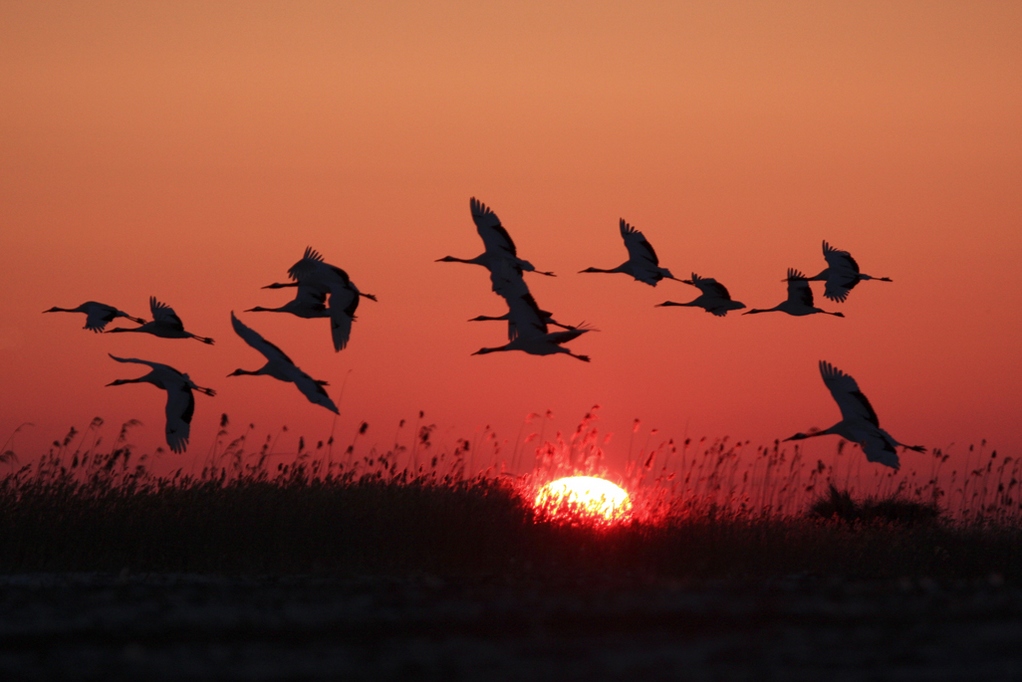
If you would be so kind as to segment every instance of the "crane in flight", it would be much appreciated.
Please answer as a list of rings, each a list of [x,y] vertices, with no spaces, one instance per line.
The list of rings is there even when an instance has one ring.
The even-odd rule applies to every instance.
[[[42,312],[44,313],[63,312],[86,314],[86,322],[83,328],[98,333],[103,331],[107,324],[116,318],[122,317],[140,324],[145,324],[146,320],[132,316],[127,313],[107,304],[94,301],[88,301],[74,308],[53,307]]]
[[[672,275],[669,269],[660,267],[657,255],[651,244],[647,241],[642,232],[630,225],[622,217],[619,221],[619,230],[629,255],[628,260],[613,269],[602,269],[591,267],[580,271],[580,273],[621,273],[628,274],[636,280],[655,287],[664,278],[680,281]]]
[[[787,275],[787,299],[771,309],[751,309],[743,315],[776,311],[782,312],[795,316],[802,316],[819,313],[840,317],[844,317],[843,313],[825,311],[814,306],[813,294],[807,279],[804,274],[797,270],[789,268]]]
[[[590,361],[589,356],[575,354],[562,345],[593,329],[580,326],[566,331],[549,332],[540,310],[530,295],[509,300],[509,336],[515,335],[507,344],[499,347],[484,347],[471,355],[476,355],[504,351],[518,350],[535,355],[552,355],[562,353],[586,362]]]
[[[824,258],[829,265],[818,274],[807,279],[810,281],[825,281],[824,297],[837,302],[844,302],[850,292],[860,281],[871,280],[889,282],[894,281],[887,277],[876,277],[861,273],[858,265],[849,252],[836,249],[825,240],[822,244]]]
[[[163,338],[193,338],[206,344],[214,344],[213,338],[199,336],[185,330],[181,319],[168,304],[158,301],[155,296],[150,296],[150,307],[153,320],[134,328],[113,328],[105,333],[132,332],[148,333]]]
[[[700,307],[716,316],[724,317],[730,310],[738,310],[746,307],[744,303],[732,300],[726,287],[712,278],[703,278],[692,272],[692,280],[681,280],[685,283],[699,288],[702,294],[692,301],[687,303],[680,303],[668,300],[654,307],[680,306],[687,307]]]
[[[361,297],[377,301],[376,295],[361,292],[343,269],[325,262],[323,256],[311,247],[307,247],[302,258],[287,271],[293,281],[289,283],[274,283],[264,287],[274,289],[294,286],[300,288],[296,300],[303,296],[302,287],[307,287],[310,292],[316,292],[317,296],[324,291],[330,292],[327,310],[331,323],[331,333],[335,352],[345,348],[350,338],[351,328]]]
[[[150,383],[167,392],[165,437],[167,444],[174,453],[183,453],[187,448],[195,403],[192,391],[196,390],[206,395],[215,396],[215,390],[197,386],[188,375],[164,364],[133,358],[122,358],[109,354],[113,360],[123,363],[135,363],[148,366],[151,370],[147,375],[134,379],[117,379],[106,386],[114,386],[132,383]]]
[[[783,440],[788,441],[801,440],[813,437],[833,434],[860,445],[868,461],[877,462],[897,470],[900,465],[896,447],[901,447],[918,452],[925,452],[926,448],[922,446],[910,446],[899,442],[886,431],[880,427],[877,415],[867,398],[860,390],[855,379],[825,361],[819,361],[819,368],[824,382],[841,411],[842,420],[828,429],[813,431],[809,433],[798,433]]]
[[[470,259],[464,259],[451,256],[440,258],[435,262],[455,262],[482,265],[491,271],[491,276],[497,276],[495,272],[505,260],[522,271],[527,271],[548,276],[555,276],[553,272],[539,271],[529,262],[518,257],[516,247],[510,235],[494,212],[486,205],[473,197],[470,200],[470,210],[479,235],[484,244],[484,253]],[[494,292],[498,283],[494,282]]]
[[[227,376],[253,375],[251,376],[263,375],[270,376],[281,381],[295,384],[298,389],[311,403],[319,405],[339,415],[337,407],[323,388],[328,385],[326,381],[315,380],[295,365],[293,361],[278,347],[264,338],[257,332],[240,321],[232,311],[231,320],[234,330],[247,344],[261,353],[268,360],[262,368],[253,371],[238,369]]]

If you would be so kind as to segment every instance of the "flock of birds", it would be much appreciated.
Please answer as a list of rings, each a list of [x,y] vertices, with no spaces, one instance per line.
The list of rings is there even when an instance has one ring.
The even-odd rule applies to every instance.
[[[589,356],[572,353],[565,344],[594,329],[584,325],[566,325],[555,320],[552,313],[541,309],[523,279],[526,272],[553,277],[555,273],[537,270],[530,262],[519,257],[512,238],[491,208],[472,197],[470,201],[471,214],[485,251],[470,259],[447,256],[437,261],[480,265],[489,271],[492,291],[504,300],[508,312],[498,316],[481,315],[469,321],[506,320],[508,342],[499,346],[481,348],[472,355],[518,350],[535,355],[565,354],[589,363]],[[263,286],[267,289],[296,288],[294,299],[277,308],[255,307],[244,312],[281,312],[308,319],[328,318],[335,352],[346,348],[361,297],[376,301],[376,296],[359,291],[345,271],[326,262],[322,255],[309,246],[301,259],[287,271],[290,281]],[[898,446],[924,453],[925,447],[903,445],[880,427],[877,415],[853,378],[828,363],[820,361],[821,376],[843,415],[841,421],[827,429],[796,434],[785,441],[834,434],[860,445],[868,460],[898,469]],[[701,294],[689,302],[664,301],[656,307],[697,307],[722,318],[730,311],[747,308],[744,303],[732,299],[726,287],[715,279],[692,274],[690,279],[679,279],[659,263],[657,254],[642,232],[621,219],[618,225],[629,259],[611,269],[587,268],[579,273],[622,273],[653,287],[666,278],[696,287]],[[787,270],[787,298],[773,308],[748,310],[744,314],[780,312],[795,316],[822,314],[844,317],[842,313],[816,308],[810,282],[823,281],[825,298],[842,303],[861,281],[874,280],[890,282],[891,278],[865,275],[850,254],[823,242],[823,254],[828,266],[812,278],[795,269]],[[138,379],[117,379],[107,386],[148,382],[166,391],[166,441],[173,453],[186,450],[195,403],[193,390],[213,397],[214,390],[196,385],[189,376],[165,364],[134,358],[109,357],[118,362],[147,365],[151,371]],[[112,306],[90,300],[74,308],[53,307],[43,312],[85,313],[87,330],[106,333],[141,332],[164,338],[191,338],[210,345],[214,340],[185,330],[182,320],[169,305],[150,297],[151,322],[132,316]],[[284,352],[230,312],[233,330],[250,346],[264,355],[266,363],[258,370],[237,369],[228,376],[263,375],[294,384],[309,401],[338,414],[337,407],[326,392],[327,381],[316,380],[300,369]],[[105,328],[119,317],[137,323],[138,327]]]

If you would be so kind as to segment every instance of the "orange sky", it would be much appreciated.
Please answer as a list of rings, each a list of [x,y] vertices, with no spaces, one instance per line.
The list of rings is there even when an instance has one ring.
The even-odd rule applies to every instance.
[[[602,404],[600,428],[618,434],[607,453],[620,462],[633,417],[667,437],[728,436],[763,443],[840,418],[816,368],[823,358],[854,376],[895,438],[936,448],[987,440],[1004,452],[1020,454],[1022,391],[1022,8],[1018,3],[515,3],[2,3],[0,23],[0,439],[26,420],[36,425],[18,435],[17,450],[25,457],[97,415],[107,420],[107,439],[130,417],[146,422],[133,441],[147,448],[162,444],[163,396],[152,386],[103,387],[113,379],[143,373],[107,359],[106,352],[167,362],[220,393],[215,399],[198,395],[189,458],[207,453],[221,412],[266,434],[287,423],[291,440],[329,436],[334,415],[305,401],[295,388],[264,377],[225,378],[237,366],[256,370],[263,361],[230,330],[229,311],[284,304],[288,295],[258,288],[280,278],[310,243],[380,301],[362,303],[348,350],[332,353],[327,322],[249,313],[242,317],[314,376],[331,381],[334,399],[348,376],[335,433],[345,443],[363,418],[371,423],[369,441],[389,445],[399,421],[424,409],[441,442],[470,436],[488,424],[513,442],[526,413],[554,410],[557,428],[570,431],[592,403]],[[848,317],[712,316],[697,310],[653,308],[664,299],[691,300],[697,290],[671,281],[654,289],[621,275],[575,275],[586,266],[613,267],[626,258],[616,225],[621,216],[643,230],[674,274],[714,276],[749,306],[770,307],[783,299],[785,269],[822,270],[821,240],[851,251],[865,272],[893,277],[894,284],[864,283],[842,304],[817,302]],[[470,357],[471,351],[505,342],[503,325],[466,323],[470,316],[505,312],[482,267],[433,263],[446,254],[472,258],[483,250],[468,213],[470,195],[491,204],[517,242],[521,255],[560,277],[527,279],[539,303],[563,321],[586,321],[601,329],[570,344],[593,362],[512,353]],[[94,335],[82,330],[83,316],[40,315],[47,307],[99,299],[145,317],[151,293],[173,305],[191,331],[217,338],[216,346],[138,335]],[[834,438],[807,443],[812,454],[834,451]]]

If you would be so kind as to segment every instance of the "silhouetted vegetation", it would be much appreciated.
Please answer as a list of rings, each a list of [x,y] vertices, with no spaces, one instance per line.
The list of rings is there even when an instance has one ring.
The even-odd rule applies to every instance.
[[[0,479],[0,571],[111,571],[245,574],[418,575],[468,576],[502,581],[539,580],[675,581],[724,578],[760,580],[800,574],[862,578],[1005,579],[1022,585],[1022,526],[1013,507],[993,505],[986,499],[975,514],[941,508],[938,483],[912,497],[900,486],[882,496],[855,499],[847,488],[839,488],[819,463],[806,472],[797,449],[791,455],[775,446],[756,450],[750,469],[741,470],[737,448],[718,440],[697,456],[670,443],[630,453],[627,484],[636,510],[629,521],[602,526],[550,520],[532,507],[537,483],[568,473],[603,474],[601,442],[588,414],[574,435],[545,441],[536,450],[536,470],[529,476],[511,476],[492,463],[482,473],[472,473],[471,456],[496,462],[474,451],[492,439],[461,440],[439,453],[430,441],[433,425],[423,425],[421,412],[411,444],[355,456],[356,444],[369,427],[362,423],[343,455],[334,456],[330,442],[306,450],[304,438],[288,463],[271,466],[272,439],[253,451],[245,448],[252,429],[232,440],[226,437],[227,418],[200,474],[150,474],[147,456],[135,458],[127,436],[134,423],[125,424],[112,448],[100,452],[97,419],[85,434],[73,430],[46,455]],[[999,476],[994,466],[977,474]],[[812,497],[825,484],[826,495]]]

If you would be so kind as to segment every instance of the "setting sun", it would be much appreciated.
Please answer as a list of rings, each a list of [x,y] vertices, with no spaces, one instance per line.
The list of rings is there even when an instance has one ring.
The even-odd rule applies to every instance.
[[[543,486],[536,496],[535,504],[538,509],[554,518],[572,517],[578,519],[584,518],[610,522],[626,519],[630,514],[632,507],[628,494],[624,489],[604,479],[587,476],[574,476],[555,480]]]

